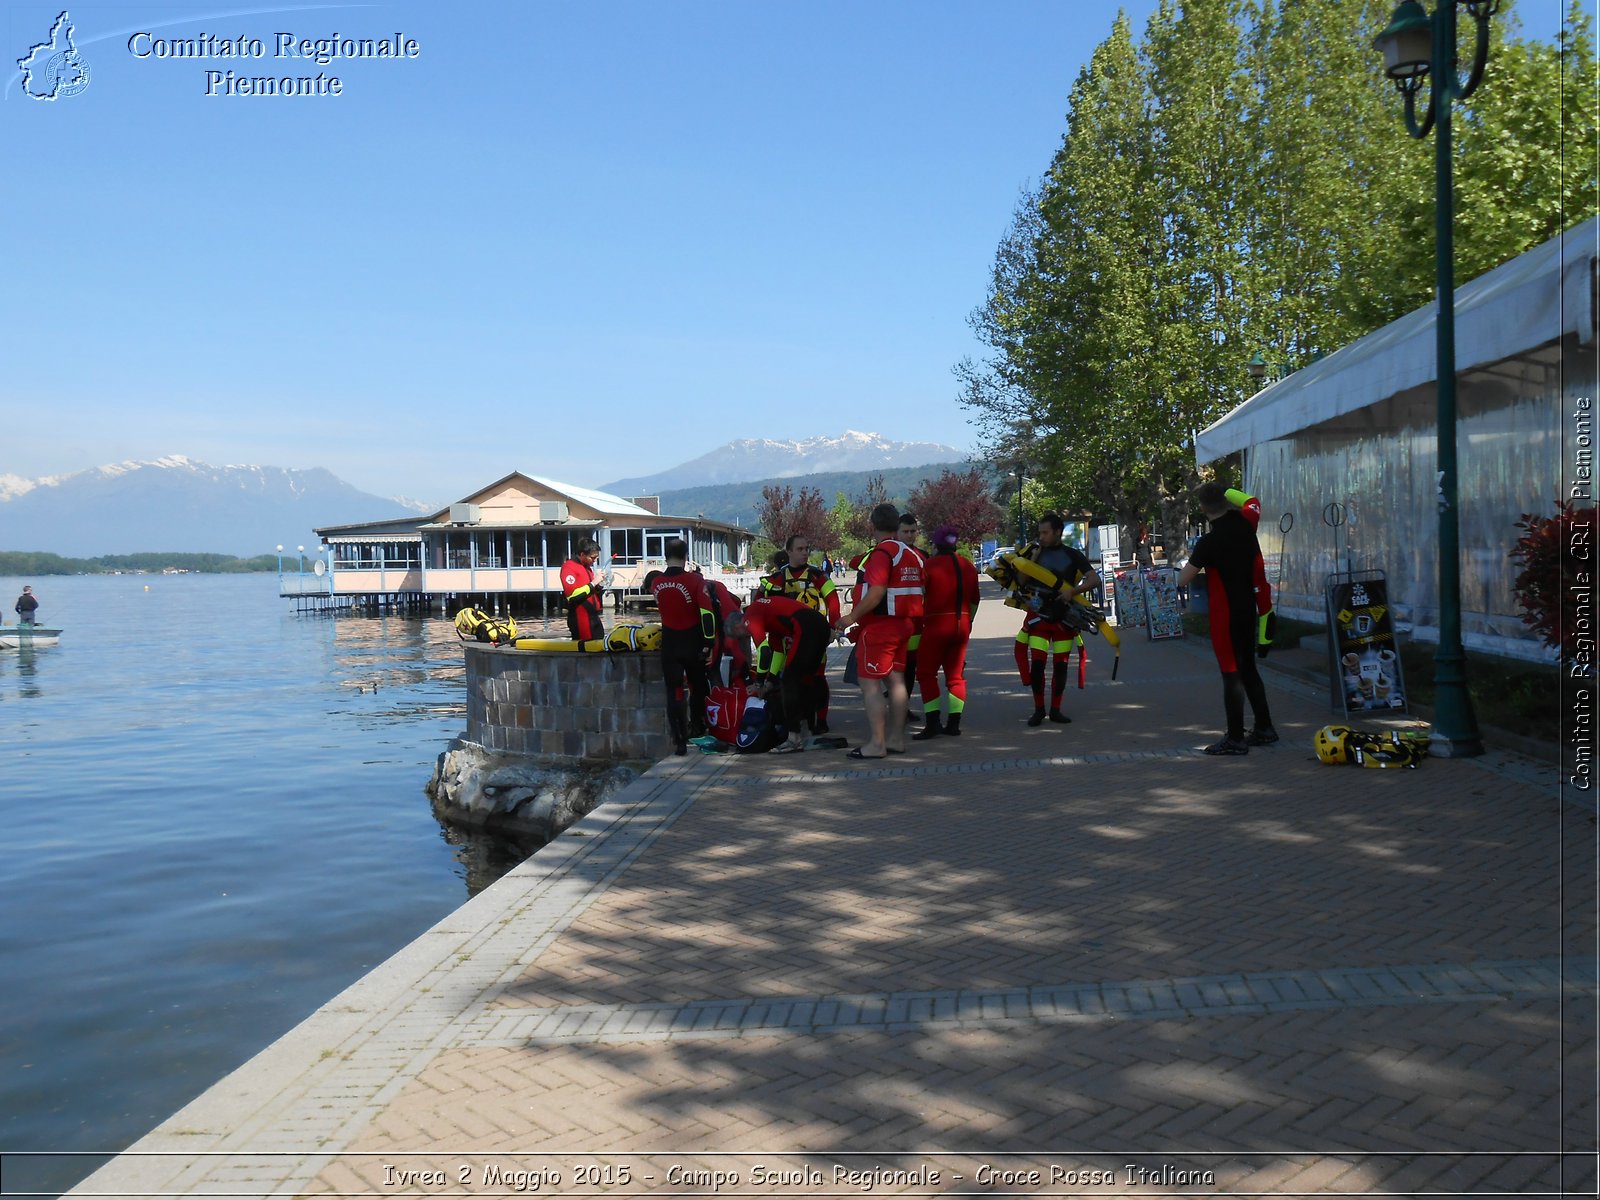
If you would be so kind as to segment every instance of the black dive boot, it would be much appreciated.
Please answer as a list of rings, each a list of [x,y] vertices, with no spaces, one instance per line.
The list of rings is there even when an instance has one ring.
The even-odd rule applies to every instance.
[[[928,740],[942,735],[944,731],[939,714],[935,712],[931,712],[926,715],[926,723],[924,729],[912,735],[912,740],[921,741]]]
[[[959,713],[954,713],[946,719],[943,731],[946,736],[960,736],[960,723],[963,716]]]

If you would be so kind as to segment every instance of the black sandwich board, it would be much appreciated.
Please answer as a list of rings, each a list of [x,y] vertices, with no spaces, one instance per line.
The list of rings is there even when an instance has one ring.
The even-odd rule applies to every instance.
[[[1329,574],[1325,589],[1329,631],[1329,665],[1333,706],[1348,714],[1377,711],[1391,712],[1407,710],[1407,695],[1384,572],[1379,569]]]

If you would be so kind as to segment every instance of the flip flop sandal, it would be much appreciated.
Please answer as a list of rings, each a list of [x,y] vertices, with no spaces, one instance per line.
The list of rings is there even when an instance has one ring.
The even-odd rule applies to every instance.
[[[846,757],[859,760],[876,761],[881,760],[884,756],[869,756],[862,753],[859,747],[847,752]]]
[[[804,745],[790,742],[785,742],[767,752],[770,754],[789,754],[801,752],[805,749]]]
[[[908,751],[901,749],[887,748],[887,754],[904,754]]]

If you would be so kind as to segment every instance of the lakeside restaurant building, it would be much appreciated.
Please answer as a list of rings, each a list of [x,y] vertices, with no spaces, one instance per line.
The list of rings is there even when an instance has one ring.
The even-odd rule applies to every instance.
[[[658,497],[625,498],[515,471],[434,515],[316,528],[326,553],[311,579],[285,580],[282,593],[306,598],[318,605],[425,610],[437,605],[448,614],[471,602],[493,613],[546,613],[560,610],[560,567],[584,538],[595,538],[602,550],[597,568],[615,605],[640,594],[644,574],[664,565],[664,547],[675,536],[687,540],[691,559],[709,572],[747,563],[755,532],[705,518],[661,515]]]
[[[1325,580],[1348,566],[1385,571],[1398,627],[1427,642],[1439,640],[1435,305],[1426,306],[1271,384],[1196,436],[1196,460],[1203,465],[1242,451],[1244,488],[1261,499],[1260,542],[1281,613],[1319,623],[1326,622]],[[1600,257],[1600,219],[1589,219],[1456,289],[1458,495],[1462,632],[1465,646],[1526,660],[1547,661],[1554,656],[1522,621],[1513,589],[1518,567],[1510,557],[1522,513],[1553,516],[1558,499],[1593,506],[1593,418],[1597,379],[1597,261]],[[1291,531],[1280,534],[1280,514],[1293,514]]]

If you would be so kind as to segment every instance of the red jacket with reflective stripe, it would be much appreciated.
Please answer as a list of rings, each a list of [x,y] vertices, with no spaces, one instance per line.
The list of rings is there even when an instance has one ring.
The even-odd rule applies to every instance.
[[[923,557],[916,549],[895,539],[886,539],[870,550],[861,564],[867,590],[879,586],[886,588],[886,595],[877,609],[866,617],[918,618],[924,613],[923,580]]]

